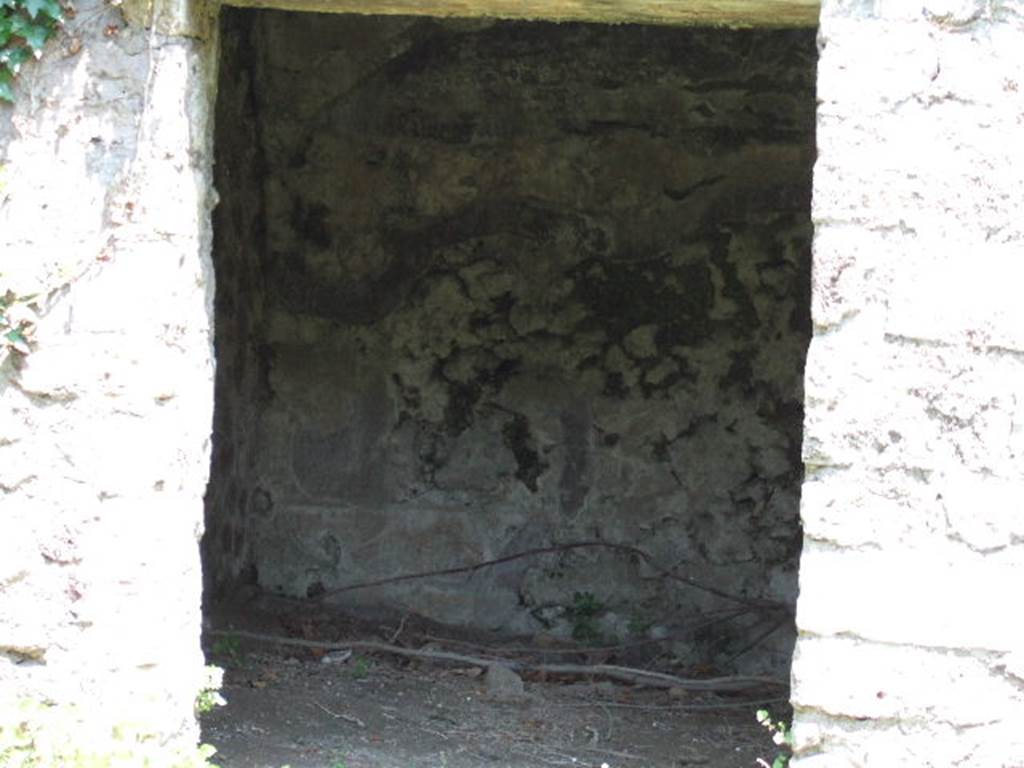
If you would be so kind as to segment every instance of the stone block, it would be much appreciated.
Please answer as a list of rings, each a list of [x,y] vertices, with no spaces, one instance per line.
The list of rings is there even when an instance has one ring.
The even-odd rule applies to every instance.
[[[487,696],[499,702],[512,702],[521,701],[526,698],[525,685],[517,673],[508,667],[500,664],[493,664],[488,667],[485,678]]]
[[[810,539],[842,547],[855,548],[897,546],[912,548],[943,546],[952,542],[976,553],[992,553],[1011,547],[1024,536],[1024,481],[959,470],[927,471],[894,467],[870,471],[837,468],[812,471],[805,479],[801,501],[801,515],[805,536]]]
[[[856,225],[820,222],[814,240],[811,300],[813,321],[817,330],[832,329],[856,317],[875,315],[874,326],[878,326],[888,307],[889,279],[903,244],[901,235],[886,231],[872,230]]]
[[[805,538],[845,548],[878,548],[896,546],[921,546],[930,541],[935,542],[945,536],[946,525],[939,493],[930,483],[930,475],[905,468],[894,467],[865,472],[855,468],[825,468],[811,471],[806,475],[801,495],[801,516]]]
[[[940,245],[940,252],[1019,239],[1019,224],[1009,212],[1020,208],[1021,191],[1013,168],[1019,168],[1024,150],[1013,138],[1019,130],[1015,116],[1021,111],[1023,62],[1005,52],[1013,50],[1012,38],[1020,33],[1009,24],[991,25],[958,34],[944,34],[933,25],[839,20],[825,24],[821,33],[824,43],[819,66],[819,156],[815,185],[815,217],[819,222],[840,219],[862,221],[869,226],[901,227],[932,236],[926,255]],[[834,116],[832,102],[843,105]]]
[[[944,513],[947,535],[951,540],[961,542],[972,550],[982,554],[997,552],[1024,541],[1024,480],[1018,478],[1011,480],[982,474],[950,473],[935,479],[934,484]]]
[[[1024,284],[1024,245],[951,242],[924,236],[921,245],[910,250],[900,269],[892,272],[891,297],[886,323],[888,333],[906,338],[947,343],[958,343],[980,348],[995,347],[1024,353],[1024,303],[1020,299],[1019,285]],[[1024,193],[1014,195],[1020,198],[1013,211],[1024,207]]]
[[[820,50],[818,75],[819,119],[837,115],[851,121],[849,125],[860,126],[891,110],[897,105],[927,91],[938,72],[938,44],[926,26],[901,23],[880,23],[870,20],[830,15],[826,6],[823,10],[823,21],[819,32]],[[884,142],[877,147],[883,154],[891,150]]]
[[[791,765],[795,768],[873,768],[877,766],[913,766],[917,768],[947,768],[951,765],[967,765],[988,768],[1015,768],[1023,763],[1024,747],[1017,724],[1002,722],[965,728],[927,722],[857,720],[846,717],[829,717],[813,710],[798,709],[796,730],[797,754]],[[808,729],[808,725],[814,726],[816,741],[804,745],[800,732]]]
[[[1024,153],[1011,139],[1018,128],[999,106],[971,103],[964,105],[946,87],[936,87],[936,92],[895,108],[853,120],[824,113],[819,120],[819,154],[815,176],[815,220],[820,224],[855,220],[870,229],[889,229],[908,235],[901,247],[920,254],[963,254],[965,250],[1013,242],[1021,225],[1004,215],[1018,204],[1022,195],[1011,170]],[[993,75],[1007,82],[1020,82],[1019,76]],[[966,143],[963,137],[968,130],[978,137]],[[901,261],[893,264],[893,268],[910,267]],[[945,158],[942,164],[935,163],[937,155]]]
[[[843,550],[806,541],[801,561],[797,623],[801,631],[824,635],[852,635],[888,643],[908,643],[937,648],[974,648],[995,651],[1011,651],[1024,645],[1024,626],[1017,612],[994,599],[1006,593],[1007,585],[1017,582],[1024,560],[1020,553],[1012,550],[999,557],[980,555],[952,546],[900,550],[896,557],[885,550]]]
[[[948,650],[928,650],[917,646],[881,644],[850,637],[803,637],[794,658],[792,698],[796,705],[835,715],[861,720],[939,722],[960,728],[1002,722],[1017,722],[1024,713],[1024,698],[1012,679],[997,672],[998,656]]]
[[[872,343],[871,329],[865,334],[843,332],[817,336],[811,343],[806,370],[806,409],[803,454],[809,465],[849,465],[916,468],[925,470],[961,468],[1013,478],[1020,477],[1024,447],[1024,416],[1016,405],[1019,393],[1024,387],[1024,359],[1012,354],[986,354],[983,350],[937,344],[889,335],[883,343]]]
[[[960,29],[977,23],[1003,18],[1010,14],[1022,14],[1020,0],[823,0],[821,7],[821,19],[827,23],[856,19],[891,22],[897,21],[908,22],[927,21],[944,29]]]

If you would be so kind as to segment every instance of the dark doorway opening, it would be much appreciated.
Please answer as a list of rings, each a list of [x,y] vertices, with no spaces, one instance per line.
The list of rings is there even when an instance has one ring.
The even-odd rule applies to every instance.
[[[387,625],[412,647],[443,638],[492,649],[514,645],[582,662],[646,668],[687,678],[747,675],[788,678],[797,585],[803,363],[809,338],[810,206],[816,52],[813,30],[742,31],[226,11],[216,120],[217,383],[214,454],[204,547],[207,610],[223,656],[250,616],[266,633],[318,642]],[[577,764],[602,764],[597,752],[580,751]],[[690,703],[713,706],[719,693]]]

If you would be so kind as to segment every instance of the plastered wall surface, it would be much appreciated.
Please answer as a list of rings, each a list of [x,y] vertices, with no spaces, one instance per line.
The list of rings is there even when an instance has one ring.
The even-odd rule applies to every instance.
[[[140,764],[148,750],[168,750],[155,764],[170,765],[174,750],[191,748],[197,737],[192,708],[204,667],[199,645],[200,562],[198,549],[212,412],[211,275],[203,254],[209,230],[208,79],[203,44],[187,37],[132,29],[110,5],[84,0],[49,47],[43,64],[26,66],[17,82],[15,106],[0,105],[0,156],[5,184],[0,196],[0,292],[39,293],[34,349],[26,356],[5,356],[0,367],[0,695],[6,727],[14,698],[42,706],[51,741],[68,735],[83,754],[127,748],[108,744],[114,726],[121,726],[130,748],[134,732],[154,736],[147,747],[131,747]]]
[[[226,22],[220,98],[218,184],[225,203],[216,220],[220,297],[218,457],[209,499],[210,559],[285,594],[303,596],[397,574],[465,565],[564,542],[594,539],[640,547],[665,568],[735,594],[793,604],[800,535],[797,518],[803,358],[809,332],[809,199],[813,138],[814,41],[812,31],[752,32],[235,13]],[[492,570],[345,594],[341,601],[415,611],[441,621],[523,633],[579,634],[575,595],[589,593],[604,606],[597,630],[609,640],[682,629],[699,611],[731,604],[651,573],[650,566],[620,551],[588,549],[514,561]],[[719,627],[676,650],[690,662],[727,660],[774,620],[760,615]],[[786,673],[790,631],[787,626],[738,664]]]
[[[799,636],[793,674],[799,766],[1024,766],[1024,656],[1024,625],[1011,597],[1024,571],[1024,407],[1024,313],[1018,292],[1024,270],[1024,240],[1019,213],[1024,203],[1024,94],[1024,4],[1018,2],[826,3],[820,33],[818,137],[819,157],[815,170],[814,331],[807,367],[804,457],[808,469],[801,502],[805,541],[800,571]]]

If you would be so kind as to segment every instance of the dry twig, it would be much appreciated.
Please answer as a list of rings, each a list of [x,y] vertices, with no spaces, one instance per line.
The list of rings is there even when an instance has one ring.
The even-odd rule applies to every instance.
[[[681,678],[673,675],[608,664],[585,665],[581,664],[534,664],[492,657],[473,656],[445,651],[411,649],[374,641],[347,641],[328,642],[309,640],[238,630],[214,630],[209,631],[214,635],[234,637],[325,651],[348,649],[370,651],[435,661],[444,661],[482,667],[500,664],[514,670],[566,675],[597,676],[654,688],[677,688],[694,691],[740,691],[766,687],[785,688],[787,683],[771,678],[754,676],[732,676],[702,679]]]
[[[634,546],[597,540],[564,543],[530,549],[502,557],[466,565],[429,571],[406,574],[333,588],[320,593],[316,599],[321,600],[327,597],[351,591],[424,578],[470,573],[527,557],[584,549],[608,549],[637,557],[651,567],[659,577],[673,580],[695,589],[747,606],[769,609],[789,613],[790,609],[785,604],[775,601],[746,598],[698,582],[690,577],[680,575],[659,566],[650,554]]]
[[[388,639],[391,644],[395,643],[402,632],[404,628],[409,615],[410,614],[405,613],[402,617],[398,626],[390,636]]]
[[[365,723],[360,719],[356,717],[342,713],[338,713],[321,704],[318,702],[314,701],[314,704],[320,709],[329,715],[337,719],[341,719],[354,724],[362,728],[366,727]]]
[[[659,705],[649,704],[640,704],[600,700],[584,702],[560,702],[556,705],[565,708],[579,708],[599,706],[603,708],[646,710],[651,711],[677,711],[684,712],[741,709],[778,703],[785,703],[789,701],[788,697],[772,697],[739,701],[719,702],[711,702],[696,704]]]

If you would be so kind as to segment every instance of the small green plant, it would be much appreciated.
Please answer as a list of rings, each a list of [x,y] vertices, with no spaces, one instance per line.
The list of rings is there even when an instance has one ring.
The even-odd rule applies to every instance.
[[[211,650],[213,654],[227,660],[234,666],[240,666],[244,660],[245,656],[239,638],[233,635],[225,635],[217,640],[213,645]]]
[[[201,688],[196,697],[195,704],[195,710],[197,714],[204,714],[211,711],[217,707],[227,704],[219,692],[223,682],[223,669],[214,665],[206,665],[204,679]]]
[[[63,20],[63,8],[58,0],[0,0],[0,101],[14,102],[13,80],[24,63],[32,58],[39,58],[46,43]]]
[[[364,657],[358,657],[353,660],[351,667],[351,673],[354,679],[361,680],[368,677],[371,669],[370,663]]]
[[[604,610],[604,606],[591,592],[575,592],[573,596],[573,602],[567,609],[567,614],[572,624],[572,639],[583,642],[597,642],[601,640],[601,634],[596,621],[597,616]]]
[[[757,759],[758,764],[764,768],[786,768],[789,764],[790,758],[792,753],[793,737],[791,726],[781,719],[773,719],[770,712],[766,709],[759,709],[756,713],[758,723],[767,729],[772,735],[773,742],[782,749],[770,764],[761,758]]]
[[[224,706],[226,702],[218,691],[214,691],[204,690],[197,695],[195,706],[197,714],[205,714],[220,706]]]

